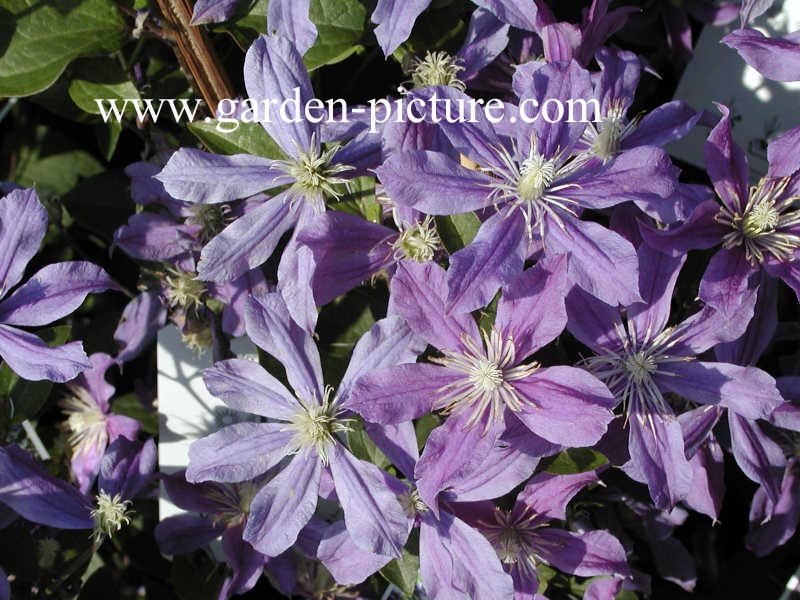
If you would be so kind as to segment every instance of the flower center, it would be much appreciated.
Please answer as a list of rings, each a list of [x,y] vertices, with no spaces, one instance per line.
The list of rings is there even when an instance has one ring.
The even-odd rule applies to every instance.
[[[90,516],[95,520],[95,526],[93,535],[96,542],[100,542],[106,537],[111,537],[125,526],[130,523],[130,514],[129,507],[131,504],[131,500],[123,500],[119,494],[116,494],[112,497],[103,490],[96,497],[97,507],[91,511]]]
[[[533,202],[539,200],[544,192],[553,182],[557,174],[557,169],[555,161],[546,159],[541,155],[537,153],[531,153],[533,154],[523,161],[520,170],[520,176],[517,189],[520,199],[526,202]]]
[[[69,442],[76,455],[87,454],[95,451],[102,452],[107,442],[106,415],[100,408],[85,389],[77,386],[68,386],[70,393],[59,404],[67,417],[66,426],[70,433]]]
[[[433,217],[429,215],[422,221],[403,228],[397,240],[391,246],[395,252],[395,260],[406,258],[421,263],[429,262],[434,258],[436,251],[443,247],[437,231]]]
[[[186,224],[195,225],[201,227],[200,238],[203,241],[208,241],[222,231],[228,223],[229,219],[230,208],[226,205],[212,204],[196,204],[191,207],[191,214],[186,220]]]
[[[398,499],[407,517],[412,518],[429,510],[425,503],[420,498],[418,491],[416,489],[412,489],[398,497]]]
[[[534,548],[535,530],[538,526],[535,513],[528,511],[520,515],[513,512],[495,508],[492,521],[481,521],[478,526],[490,542],[502,563],[515,566],[528,575],[536,573],[538,559]]]
[[[333,395],[333,389],[329,386],[324,389],[324,394],[321,402],[314,398],[309,401],[298,400],[300,408],[292,417],[283,430],[294,432],[290,444],[290,453],[297,453],[307,450],[314,450],[326,466],[329,461],[328,452],[335,441],[334,437],[336,433],[350,430],[349,421],[339,417],[340,410]]]
[[[516,412],[522,410],[523,400],[511,383],[514,381],[525,378],[539,368],[539,363],[516,365],[514,344],[511,338],[503,338],[494,328],[490,334],[482,332],[484,344],[480,345],[465,333],[461,338],[465,350],[458,352],[443,351],[444,357],[429,359],[447,368],[463,373],[465,376],[440,389],[441,395],[434,406],[446,413],[460,414],[468,412],[467,427],[471,427],[485,419],[484,431],[488,431],[491,424],[502,419],[506,408]]]
[[[641,384],[651,377],[651,375],[657,370],[656,360],[645,352],[639,351],[627,356],[623,362],[625,368],[632,381],[637,384]]]
[[[169,303],[172,308],[179,308],[185,310],[191,310],[198,311],[207,292],[206,286],[204,282],[198,279],[196,274],[194,273],[168,268],[166,278],[165,276],[166,287],[165,294]]]
[[[417,89],[431,86],[449,86],[463,91],[466,86],[459,78],[459,74],[463,69],[452,56],[442,51],[432,52],[427,52],[423,59],[416,59],[411,70],[412,82]]]
[[[789,177],[777,179],[765,177],[755,186],[751,188],[747,203],[741,213],[730,209],[723,204],[715,218],[718,222],[730,228],[729,232],[723,236],[723,248],[743,247],[747,260],[754,264],[763,263],[767,254],[780,261],[791,260],[795,252],[800,246],[800,237],[795,231],[800,222],[800,211],[794,205],[800,198],[786,193],[790,181]]]

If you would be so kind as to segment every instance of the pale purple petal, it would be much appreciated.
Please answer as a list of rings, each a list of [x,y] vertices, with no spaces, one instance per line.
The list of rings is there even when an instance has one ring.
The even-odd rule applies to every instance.
[[[516,360],[520,361],[551,341],[561,334],[567,324],[567,314],[564,300],[567,290],[566,272],[567,260],[564,255],[558,255],[540,260],[536,266],[523,272],[504,292],[498,304],[494,327],[505,336],[511,336],[514,343]]]
[[[0,298],[20,281],[28,263],[38,250],[46,232],[48,221],[47,212],[40,202],[35,189],[15,189],[0,200]]]
[[[283,300],[279,294],[271,293],[258,298],[251,298],[247,306],[245,315],[247,332],[253,342],[279,360],[285,368],[288,379],[296,393],[317,395],[321,393],[323,388],[322,372],[319,354],[313,339],[290,318]]]
[[[166,309],[160,300],[157,292],[142,292],[126,305],[114,334],[114,339],[120,349],[116,359],[120,364],[131,360],[137,356],[149,345],[154,341],[158,331],[166,321]]]
[[[38,337],[30,333],[4,325],[0,325],[0,355],[13,371],[25,379],[32,380],[48,380],[61,383],[74,379],[80,372],[91,367],[91,363],[83,350],[81,342],[72,342],[61,346],[49,347]]]
[[[215,363],[212,367],[203,370],[203,380],[209,392],[230,407],[239,411],[279,420],[289,421],[299,407],[291,393],[274,377],[254,361],[243,359],[229,359]]]
[[[319,126],[314,126],[305,120],[304,109],[314,96],[309,77],[300,55],[292,42],[284,37],[273,35],[268,36],[262,35],[251,45],[246,55],[244,67],[244,80],[250,100],[261,105],[275,99],[278,103],[297,97],[300,106],[296,107],[300,114],[294,114],[294,108],[288,108],[286,118],[282,118],[276,106],[261,122],[262,126],[287,155],[297,158],[300,154],[312,150],[312,132],[318,130]],[[321,143],[318,136],[315,144]]]
[[[524,231],[525,226],[524,221],[518,214],[506,215],[499,213],[494,215],[482,224],[474,240],[468,245],[451,256],[447,277],[448,286],[447,309],[449,313],[456,312],[465,313],[482,307],[488,304],[503,284],[510,283],[523,271],[527,241]]]
[[[707,171],[717,193],[723,202],[732,210],[738,213],[742,211],[749,196],[749,180],[747,162],[744,152],[734,141],[731,134],[731,119],[729,109],[724,105],[716,104],[723,116],[719,122],[710,133],[704,148],[705,160]]]
[[[601,481],[594,470],[580,473],[564,475],[555,475],[544,472],[534,476],[518,494],[516,502],[547,519],[555,519],[566,520],[566,507],[573,497],[586,486]]]
[[[407,40],[417,18],[430,4],[432,0],[379,0],[370,20],[376,24],[375,33],[379,44],[385,56],[391,55],[401,44]]]
[[[368,577],[382,568],[392,559],[388,556],[383,556],[366,551],[356,544],[346,527],[344,521],[337,521],[327,528],[319,545],[316,556],[325,566],[337,582],[342,585],[353,585],[361,583]]]
[[[558,22],[544,26],[541,31],[545,59],[549,62],[564,61],[569,61],[574,58],[582,42],[582,35],[579,27],[571,23],[563,22]]]
[[[699,296],[708,305],[729,316],[735,313],[758,284],[758,267],[749,262],[741,248],[720,249],[711,259],[700,283]]]
[[[542,528],[536,532],[538,552],[545,561],[562,571],[584,577],[598,575],[611,574],[628,575],[630,571],[627,563],[625,550],[617,538],[605,531],[589,531],[582,533],[575,533],[554,528]]]
[[[346,527],[356,545],[367,551],[384,556],[399,557],[410,530],[410,523],[394,492],[383,481],[385,474],[375,465],[358,459],[338,443],[330,459],[330,467],[339,500],[343,509]]]
[[[190,514],[181,514],[167,517],[158,523],[154,531],[154,536],[161,552],[166,555],[171,556],[190,553],[205,546],[219,537],[224,532],[224,527],[205,516]]]
[[[313,45],[317,37],[317,31],[316,27],[309,17],[310,0],[270,0],[268,7],[267,20],[267,33],[275,32],[287,39],[292,41],[301,55],[305,54]]]
[[[5,504],[25,519],[37,523],[60,529],[91,529],[95,523],[89,514],[93,507],[89,500],[73,486],[52,476],[26,452],[15,445],[0,447],[0,502]]]
[[[634,247],[623,237],[594,222],[580,221],[571,217],[564,217],[562,221],[564,229],[548,217],[546,248],[547,253],[569,253],[568,275],[576,284],[599,299],[611,305],[627,305],[640,300],[638,288],[638,260]]]
[[[514,27],[527,31],[539,32],[541,28],[554,20],[546,5],[537,0],[472,0],[476,5],[490,12],[502,21]]]
[[[103,458],[98,476],[98,489],[105,492],[111,497],[118,495],[124,499],[131,499],[138,495],[155,477],[155,471],[157,463],[156,446],[153,437],[144,442],[133,441],[120,436],[110,445]]]
[[[509,26],[498,19],[488,11],[478,8],[472,13],[465,41],[456,57],[463,69],[460,73],[462,80],[469,80],[476,76],[479,72],[501,54],[508,44],[508,38]]]
[[[662,147],[668,143],[684,137],[697,123],[702,113],[694,110],[682,101],[676,100],[657,107],[645,115],[639,122],[634,130],[620,142],[623,149],[631,148],[637,146],[649,145]]]
[[[278,556],[294,544],[301,529],[307,524],[314,514],[318,499],[322,465],[317,453],[303,452],[292,458],[289,464],[253,498],[243,537],[258,551],[267,556]]]
[[[293,320],[309,333],[315,329],[318,315],[312,285],[315,268],[314,258],[310,248],[299,244],[297,240],[299,235],[315,213],[311,205],[307,204],[300,208],[297,224],[292,236],[282,254],[278,267],[278,290],[283,298],[289,314]]]
[[[696,207],[685,221],[679,225],[670,229],[655,229],[644,223],[640,223],[640,231],[646,243],[662,252],[673,256],[677,256],[693,249],[705,249],[714,247],[721,242],[723,236],[726,232],[723,226],[714,219],[720,213],[720,204],[715,200],[706,200]]]
[[[716,521],[720,512],[725,489],[724,480],[724,459],[722,449],[712,435],[707,441],[689,460],[692,467],[692,483],[688,494],[684,502],[694,510],[703,513]]]
[[[781,37],[769,38],[756,29],[738,29],[725,36],[721,42],[737,50],[743,59],[750,65],[765,76],[776,81],[787,82],[800,81],[800,36],[796,35]]]
[[[668,321],[675,283],[686,258],[685,255],[680,257],[670,257],[643,244],[638,250],[639,264],[639,289],[644,302],[635,303],[628,307],[627,314],[628,321],[632,324],[638,340],[651,339],[660,333],[665,327]]]
[[[285,430],[285,423],[254,423],[246,422],[231,425],[192,443],[189,449],[189,463],[186,473],[186,480],[195,483],[206,481],[231,482],[241,482],[250,480],[265,473],[280,462],[288,452],[292,436],[291,432]]]
[[[744,474],[753,481],[760,484],[770,500],[774,503],[778,502],[783,472],[786,463],[786,459],[780,446],[762,430],[761,426],[756,422],[750,421],[729,411],[728,419],[733,453],[737,463]]]
[[[194,229],[190,226],[178,225],[172,217],[161,214],[146,212],[131,216],[127,224],[116,230],[114,234],[114,246],[120,248],[128,255],[134,258],[151,261],[165,261],[177,257],[200,246],[192,234]]]
[[[240,4],[242,4],[242,0],[197,0],[194,6],[190,25],[196,25],[225,22],[235,15]]]
[[[770,142],[767,149],[767,153],[769,164],[768,175],[771,177],[788,177],[800,170],[800,155],[797,151],[800,146],[800,126],[795,128],[779,136]]]
[[[292,182],[280,171],[275,169],[273,159],[243,154],[228,156],[214,154],[190,148],[182,148],[174,153],[165,166],[155,178],[162,182],[168,194],[178,199],[203,204],[221,203],[246,197]]]
[[[531,431],[551,442],[573,447],[591,446],[601,439],[613,417],[611,409],[616,403],[614,397],[605,385],[596,378],[583,370],[564,366],[542,368],[525,379],[512,382],[513,387],[524,397],[523,409],[515,414]]]
[[[33,326],[43,326],[72,313],[82,304],[88,294],[103,292],[109,289],[119,289],[103,269],[89,262],[78,261],[57,263],[45,266],[0,304],[0,322],[12,325]]]

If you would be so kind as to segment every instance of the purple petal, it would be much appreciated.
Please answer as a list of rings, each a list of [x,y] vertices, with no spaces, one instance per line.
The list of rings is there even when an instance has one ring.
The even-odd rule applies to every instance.
[[[541,31],[545,59],[549,62],[566,61],[571,61],[575,55],[582,42],[582,38],[580,28],[576,25],[565,22],[557,22],[545,26]]]
[[[293,457],[289,463],[277,476],[264,486],[251,502],[249,515],[243,537],[258,551],[267,556],[278,556],[294,544],[301,529],[307,524],[314,514],[317,505],[321,474],[321,462],[316,453],[304,452]]]
[[[736,50],[746,62],[769,79],[784,82],[800,81],[800,36],[793,34],[785,37],[769,38],[756,29],[737,29],[721,39],[723,43]]]
[[[632,133],[625,137],[621,144],[624,149],[647,145],[662,147],[671,142],[684,137],[697,123],[702,113],[694,110],[682,101],[676,100],[657,107],[643,117]]]
[[[0,448],[0,501],[27,520],[59,529],[92,529],[94,522],[89,513],[93,508],[89,500],[74,487],[52,476],[27,453],[15,445]]]
[[[596,54],[596,59],[601,68],[600,78],[596,85],[596,96],[600,103],[602,113],[607,114],[610,109],[614,109],[621,105],[626,111],[632,102],[641,76],[642,64],[638,56],[632,52],[600,48]]]
[[[501,54],[508,44],[508,38],[509,26],[498,19],[488,11],[479,8],[472,12],[465,41],[458,53],[457,59],[464,70],[460,73],[463,80],[469,80],[476,76],[479,72]]]
[[[781,481],[786,463],[786,459],[780,446],[765,433],[758,423],[748,420],[729,411],[728,420],[734,457],[742,472],[753,481],[760,484],[770,501],[777,504],[780,493]]]
[[[158,331],[166,321],[166,309],[160,301],[158,294],[154,292],[142,292],[126,305],[114,334],[114,339],[120,348],[117,359],[120,364],[131,360],[136,357],[149,345],[154,341]]]
[[[561,254],[551,258],[546,258],[538,262],[536,266],[523,272],[504,292],[498,304],[494,327],[505,336],[511,336],[514,343],[516,360],[520,361],[551,341],[561,334],[567,324],[567,315],[564,301],[567,289],[566,274],[567,258]]]
[[[546,5],[538,0],[472,0],[476,5],[490,12],[502,21],[514,27],[527,31],[539,32],[542,27],[552,22],[553,18]]]
[[[336,488],[336,492],[343,509],[346,527],[354,542],[364,550],[384,556],[399,557],[408,536],[410,524],[395,494],[384,482],[384,473],[373,464],[359,460],[338,443],[330,460],[330,467]]]
[[[488,304],[501,286],[514,280],[522,271],[527,247],[523,220],[518,214],[504,215],[499,213],[494,215],[482,224],[475,238],[469,245],[450,256],[450,265],[447,275],[448,288],[447,307],[448,312],[466,312],[478,309]]]
[[[280,36],[292,41],[301,55],[305,54],[313,45],[317,38],[317,31],[316,27],[309,17],[310,0],[271,0],[268,6],[267,21],[267,33],[277,32]]]
[[[0,200],[0,298],[20,281],[28,263],[38,250],[46,232],[48,221],[47,212],[40,202],[35,189],[14,190]]]
[[[166,261],[177,257],[199,246],[196,240],[193,236],[191,227],[176,224],[175,219],[167,215],[146,212],[131,216],[127,224],[116,230],[114,234],[114,246],[121,248],[124,252],[133,258],[151,261]]]
[[[644,301],[635,303],[628,307],[627,316],[639,339],[651,339],[660,333],[666,326],[669,318],[671,302],[676,281],[680,271],[686,259],[685,255],[680,257],[670,257],[646,246],[642,245],[638,250],[639,264],[639,289]]]
[[[758,283],[758,268],[750,263],[740,248],[719,250],[711,259],[700,283],[699,296],[708,305],[729,316],[735,313],[745,301],[748,295],[752,293]]]
[[[484,208],[488,202],[490,178],[483,173],[464,167],[446,155],[438,152],[424,151],[406,151],[391,154],[381,166],[375,171],[388,194],[398,204],[414,208],[424,213],[435,215],[450,215]]]
[[[189,148],[182,148],[174,153],[165,166],[155,178],[162,182],[168,194],[182,200],[204,204],[220,203],[247,197],[291,182],[281,171],[274,168],[274,160],[266,158],[243,154],[224,156]]]
[[[231,425],[192,443],[189,449],[189,463],[186,473],[186,480],[195,483],[206,481],[231,482],[247,481],[265,473],[280,462],[287,453],[291,441],[292,433],[285,430],[285,423],[252,423],[246,422]]]
[[[512,579],[504,570],[491,544],[477,531],[450,513],[442,511],[439,520],[429,513],[424,514],[420,529],[420,576],[425,589],[432,598],[472,598],[476,600],[491,600],[499,598],[512,598],[514,593]]]
[[[319,215],[303,228],[297,238],[299,243],[310,248],[314,259],[315,269],[312,281],[316,303],[321,306],[326,304],[356,287],[376,273],[394,264],[394,251],[389,245],[398,235],[396,231],[345,212],[333,210]]]
[[[685,447],[685,453],[688,459],[696,453],[709,437],[724,411],[724,410],[716,406],[705,405],[681,413],[678,417],[681,426]]]
[[[172,556],[190,553],[205,546],[220,536],[225,528],[208,517],[190,514],[181,514],[164,518],[155,528],[154,535],[160,551],[165,555]]]
[[[629,426],[629,448],[631,460],[625,467],[631,476],[647,483],[651,497],[658,508],[670,508],[688,495],[692,476],[692,469],[685,456],[684,443],[679,422],[672,414],[664,414],[652,413],[639,405],[639,401],[635,401],[630,411]]]
[[[294,232],[282,254],[278,267],[278,290],[283,298],[289,314],[304,330],[310,333],[314,331],[318,314],[313,294],[312,281],[315,269],[314,256],[308,247],[300,245],[297,240],[299,235],[315,213],[311,205],[307,204],[299,209],[299,216]]]
[[[565,475],[555,475],[544,472],[534,476],[517,496],[517,502],[537,514],[550,520],[555,519],[565,520],[567,505],[577,493],[590,484],[600,482],[596,472],[592,470],[580,473]]]
[[[226,579],[220,592],[220,598],[226,598],[232,595],[244,594],[255,586],[262,574],[268,558],[257,551],[248,543],[242,539],[243,526],[240,524],[227,528],[222,537],[222,548],[228,563],[232,569],[232,576]]]
[[[88,294],[119,288],[103,269],[91,263],[81,262],[64,262],[45,266],[0,304],[0,321],[9,325],[36,326],[43,326],[72,313],[82,304]]]
[[[194,6],[190,25],[195,25],[225,22],[233,17],[236,13],[237,9],[243,0],[197,0]]]
[[[130,440],[120,436],[110,445],[103,458],[98,478],[98,489],[105,492],[112,497],[118,494],[125,499],[131,499],[138,495],[154,478],[157,461],[155,441],[151,438],[144,443]]]
[[[525,398],[522,410],[515,414],[531,431],[551,442],[573,447],[591,446],[601,439],[613,417],[610,409],[616,402],[613,395],[603,383],[584,370],[564,366],[540,369],[527,378],[512,382],[512,386]]]
[[[761,369],[723,363],[717,363],[691,360],[686,362],[671,362],[659,369],[656,380],[659,385],[694,402],[705,404],[719,404],[749,419],[767,419],[774,409],[783,403],[774,379]]]
[[[280,361],[285,368],[288,380],[297,394],[320,394],[323,388],[322,372],[319,354],[313,339],[290,318],[283,300],[279,294],[271,293],[258,298],[251,298],[247,306],[245,315],[247,333],[257,345]]]
[[[767,149],[767,153],[769,164],[768,175],[771,177],[788,177],[800,170],[800,157],[796,149],[800,147],[800,126],[793,129],[779,136],[770,142]]]
[[[743,209],[749,196],[749,182],[747,161],[744,152],[734,141],[731,134],[731,122],[729,109],[723,105],[717,103],[717,107],[723,115],[719,122],[710,133],[704,149],[706,167],[715,189],[723,202],[732,210],[740,213]]]
[[[705,514],[716,521],[720,512],[725,489],[724,482],[724,461],[722,449],[713,436],[689,459],[692,467],[692,482],[689,493],[684,502],[694,510]]]
[[[433,262],[422,264],[409,261],[401,261],[391,282],[391,292],[388,313],[402,316],[414,332],[432,345],[442,350],[457,350],[462,348],[461,335],[466,335],[475,340],[479,339],[478,328],[472,316],[467,312],[447,311],[445,307],[448,290],[445,270]]]
[[[720,204],[715,200],[707,200],[696,207],[685,221],[678,226],[671,229],[655,229],[645,224],[640,224],[640,231],[646,243],[664,253],[673,256],[678,256],[689,250],[711,248],[720,243],[725,232],[725,228],[714,219],[720,212]]]
[[[410,420],[399,424],[380,424],[368,422],[364,423],[366,432],[379,449],[385,454],[396,468],[410,481],[413,477],[414,468],[419,458],[419,451],[414,426]]]
[[[541,540],[536,549],[545,561],[562,571],[584,577],[589,576],[611,574],[627,575],[631,572],[627,564],[625,551],[620,542],[612,535],[604,531],[588,531],[580,534],[553,528],[544,528],[537,531],[536,536]]]
[[[772,341],[778,325],[777,304],[778,287],[775,280],[763,276],[758,289],[758,295],[753,316],[749,322],[743,335],[732,342],[717,345],[714,350],[718,361],[744,365],[755,365],[766,351]]]
[[[355,585],[360,583],[383,567],[392,559],[388,556],[383,556],[366,551],[356,544],[346,527],[344,521],[337,521],[327,528],[319,545],[316,556],[325,566],[334,578],[336,582],[342,585]]]
[[[597,223],[577,220],[571,217],[566,217],[562,219],[564,229],[552,220],[548,220],[546,253],[569,253],[568,275],[579,286],[602,301],[612,305],[628,305],[641,299],[638,290],[638,258],[632,245],[620,235],[605,228]]]
[[[417,18],[430,4],[432,0],[379,0],[370,20],[376,24],[375,33],[378,42],[386,57],[392,54],[409,37],[414,24]]]
[[[300,55],[292,42],[284,37],[273,35],[262,35],[251,45],[246,55],[244,67],[244,80],[250,100],[260,106],[272,100],[282,102],[296,97],[299,101],[298,114],[293,114],[293,109],[287,110],[289,119],[282,118],[277,114],[265,115],[269,120],[261,120],[262,126],[287,155],[296,158],[302,153],[312,150],[312,132],[318,129],[305,120],[304,109],[314,96],[309,77]],[[316,145],[320,142],[317,136]]]
[[[396,424],[422,417],[431,411],[433,405],[442,394],[441,389],[459,379],[461,375],[449,369],[434,365],[419,363],[378,369],[368,372],[358,379],[344,404],[348,408],[362,415],[367,421],[384,424]]]
[[[80,372],[92,366],[85,353],[80,342],[72,342],[61,346],[49,347],[37,336],[5,325],[0,325],[0,355],[13,371],[25,379],[32,380],[48,380],[61,383],[74,379]]]
[[[579,288],[575,287],[567,294],[566,305],[568,316],[567,328],[579,341],[593,350],[597,353],[602,353],[604,349],[618,349],[623,345],[616,331],[623,326],[618,309],[603,302]]]
[[[213,366],[203,371],[203,380],[209,392],[235,410],[288,422],[297,411],[298,405],[291,393],[275,378],[254,361],[242,359],[230,359],[215,363]]]
[[[784,477],[778,501],[773,504],[761,488],[756,491],[750,513],[750,528],[746,540],[746,546],[758,556],[765,556],[788,541],[795,534],[800,516],[800,503],[798,499],[800,495],[800,476],[798,478],[796,460],[787,467]]]

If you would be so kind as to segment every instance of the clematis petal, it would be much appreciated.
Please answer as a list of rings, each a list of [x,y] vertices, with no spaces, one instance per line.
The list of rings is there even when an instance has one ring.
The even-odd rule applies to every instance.
[[[692,484],[685,500],[686,504],[694,510],[706,515],[716,521],[720,512],[725,489],[724,480],[724,459],[721,447],[712,434],[707,441],[689,460],[692,467]]]
[[[275,32],[294,43],[300,55],[304,55],[313,45],[317,38],[317,28],[309,17],[310,0],[271,0],[268,6],[267,19],[267,33]]]
[[[242,0],[198,0],[194,6],[190,25],[195,25],[225,22],[235,15],[240,4],[242,4]]]
[[[45,266],[0,304],[0,322],[12,325],[33,326],[43,326],[72,313],[80,306],[89,294],[101,292],[118,287],[103,269],[89,262],[79,261],[58,263]]]
[[[746,539],[746,545],[756,556],[765,556],[788,541],[795,533],[800,517],[800,503],[797,499],[800,492],[800,477],[798,477],[796,459],[788,466],[784,475],[779,497],[776,503],[771,502],[763,489],[757,490],[754,496],[749,516],[750,526]]]
[[[228,563],[232,569],[232,575],[226,579],[220,592],[220,598],[228,598],[233,595],[244,594],[255,586],[264,571],[264,567],[268,560],[265,556],[257,551],[247,542],[242,538],[243,530],[243,524],[239,524],[227,528],[222,537],[222,548]]]
[[[749,28],[735,30],[721,39],[723,43],[736,50],[746,62],[769,79],[784,82],[800,81],[800,33],[798,32],[782,37],[767,37],[759,31]]]
[[[40,202],[35,190],[31,189],[15,189],[0,200],[0,297],[4,296],[7,291],[15,286],[21,279],[28,263],[38,251],[47,229],[48,219],[47,212]]]
[[[289,422],[299,406],[291,393],[274,377],[254,361],[242,359],[229,359],[215,363],[212,367],[203,370],[203,380],[209,392],[234,410]]]
[[[311,519],[316,509],[322,469],[321,462],[315,453],[303,452],[293,457],[287,466],[273,479],[264,486],[251,502],[249,515],[245,528],[243,538],[257,550],[267,556],[278,556],[294,544],[300,531]]]
[[[372,23],[376,24],[375,33],[378,43],[386,57],[392,54],[409,37],[416,19],[430,4],[432,0],[379,0],[371,16]]]
[[[91,363],[85,353],[80,342],[74,342],[54,347],[48,347],[38,336],[4,325],[0,324],[0,355],[13,371],[22,377],[29,380],[48,380],[61,383],[72,380],[80,373],[86,369],[91,367]]]
[[[224,527],[205,516],[184,513],[167,517],[158,523],[154,531],[154,536],[161,552],[166,555],[171,556],[190,553],[205,546],[219,537],[224,532]]]
[[[336,489],[336,493],[343,508],[345,524],[356,545],[367,551],[384,556],[399,557],[408,536],[411,524],[393,491],[384,482],[384,473],[374,465],[356,458],[340,444],[336,444],[335,449],[330,459],[330,467]]]
[[[760,484],[762,489],[772,503],[776,504],[779,500],[781,485],[786,459],[780,446],[766,434],[757,422],[750,421],[735,413],[728,412],[728,421],[734,457],[742,472],[753,481]]]
[[[473,0],[474,3],[495,15],[500,20],[514,27],[527,31],[537,32],[546,25],[555,21],[546,4],[537,0]]]
[[[137,356],[154,341],[158,331],[166,322],[166,309],[160,300],[157,292],[142,292],[126,305],[114,334],[114,340],[120,348],[117,359],[120,364],[131,360]]]
[[[676,100],[657,107],[645,115],[638,123],[635,130],[621,141],[622,149],[645,145],[649,145],[662,147],[668,143],[684,137],[698,122],[702,113],[695,110],[682,101]]]
[[[154,478],[157,461],[155,441],[151,438],[144,442],[132,441],[120,436],[110,445],[103,458],[98,477],[98,489],[105,492],[111,497],[118,495],[125,499],[131,499],[138,495]]]
[[[731,133],[731,120],[729,108],[721,104],[715,104],[722,114],[722,118],[710,133],[704,149],[706,168],[716,191],[723,203],[732,211],[741,214],[749,196],[748,173],[747,161],[744,152],[733,140]]]
[[[197,484],[204,481],[237,482],[247,481],[265,473],[280,462],[287,454],[292,434],[284,429],[284,423],[253,423],[245,422],[227,426],[216,432],[192,443],[189,449],[189,463],[186,473],[186,480]]]
[[[728,316],[733,315],[742,305],[746,300],[748,295],[754,291],[758,284],[758,267],[751,264],[747,259],[743,251],[737,248],[719,250],[711,259],[700,283],[699,296],[706,304]]]
[[[275,160],[244,154],[226,156],[214,154],[190,148],[182,148],[175,152],[164,167],[155,178],[162,183],[169,194],[178,199],[203,204],[220,203],[247,197],[291,182],[282,171],[275,168]]]
[[[540,542],[536,547],[543,559],[562,571],[584,577],[588,576],[617,574],[625,576],[630,574],[625,551],[619,540],[606,531],[589,531],[579,534],[555,528],[542,528],[535,533]]]
[[[558,366],[539,370],[524,379],[512,382],[513,386],[524,399],[522,410],[514,414],[532,431],[550,442],[573,447],[591,446],[600,440],[613,417],[611,409],[616,403],[614,396],[603,383],[585,371],[571,367]]]
[[[316,557],[322,562],[337,582],[342,585],[355,585],[361,583],[393,559],[389,556],[382,556],[362,549],[354,540],[348,531],[344,521],[337,521],[329,526],[325,531],[318,548]]]
[[[657,335],[666,327],[669,317],[674,288],[680,271],[684,264],[686,259],[685,255],[680,257],[671,257],[654,250],[643,244],[637,251],[639,259],[639,289],[644,301],[635,303],[627,308],[628,321],[632,323],[640,340],[651,339]]]
[[[555,519],[566,520],[566,507],[573,497],[586,486],[601,481],[594,470],[579,473],[563,475],[555,475],[544,472],[534,476],[519,493],[517,497],[517,502],[537,514],[548,519]]]
[[[283,299],[278,293],[271,293],[260,297],[249,299],[245,312],[246,330],[253,342],[279,360],[285,368],[288,380],[297,394],[305,394],[320,395],[323,389],[321,364],[318,350],[311,336],[300,328],[290,317]]]

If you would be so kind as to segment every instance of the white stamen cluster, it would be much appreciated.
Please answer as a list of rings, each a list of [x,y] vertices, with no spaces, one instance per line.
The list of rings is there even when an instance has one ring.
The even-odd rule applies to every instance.
[[[491,424],[502,420],[506,408],[516,412],[522,409],[524,400],[513,387],[512,382],[527,377],[539,368],[539,363],[524,364],[515,366],[515,349],[513,341],[510,337],[504,339],[496,330],[492,329],[491,333],[482,332],[484,344],[480,345],[466,334],[461,337],[465,349],[457,352],[444,351],[442,358],[430,358],[431,361],[453,370],[462,372],[466,376],[440,389],[442,395],[434,407],[453,414],[469,413],[466,427],[473,427],[487,415],[484,431],[487,431]]]
[[[754,264],[762,263],[768,254],[781,261],[791,260],[796,249],[800,247],[800,237],[789,229],[800,225],[800,211],[796,205],[800,197],[785,194],[791,178],[775,178],[763,177],[757,185],[752,187],[745,207],[739,212],[732,210],[723,204],[716,217],[717,221],[733,230],[723,236],[723,247],[728,248],[742,246],[748,261]]]
[[[321,401],[316,398],[307,401],[298,399],[298,409],[282,431],[292,431],[293,435],[290,444],[289,453],[295,454],[307,450],[314,450],[326,466],[329,462],[329,452],[335,441],[334,436],[340,432],[350,431],[349,420],[340,418],[341,409],[337,404],[337,399],[332,397],[334,389],[329,386],[325,388]]]
[[[643,332],[641,340],[637,335],[633,320],[628,320],[626,329],[620,324],[616,324],[616,333],[622,347],[617,351],[606,349],[604,353],[584,359],[580,364],[605,383],[620,402],[628,415],[635,413],[641,418],[649,417],[653,412],[661,414],[669,411],[669,407],[653,376],[657,373],[668,376],[672,374],[663,368],[666,363],[692,361],[692,357],[669,355],[670,350],[681,340],[681,336],[676,334],[674,328],[668,328],[653,337],[651,330]]]
[[[421,499],[417,490],[416,489],[412,489],[398,497],[398,500],[405,513],[409,518],[413,518],[420,514],[427,512],[429,509]]]
[[[322,213],[325,209],[325,198],[338,199],[343,193],[335,187],[341,184],[346,184],[348,180],[337,175],[352,170],[351,166],[332,162],[333,157],[339,149],[338,145],[331,147],[326,150],[317,150],[316,134],[312,134],[310,149],[298,152],[298,157],[279,161],[275,161],[275,166],[293,180],[290,189],[291,203],[299,199],[310,203],[317,213]]]
[[[399,237],[391,245],[394,251],[394,260],[408,259],[423,263],[430,262],[434,257],[436,252],[443,247],[433,217],[428,214],[422,221],[412,224],[403,224]]]
[[[493,515],[494,521],[481,521],[479,525],[481,530],[492,545],[502,563],[515,566],[527,579],[536,576],[537,564],[545,562],[534,552],[533,535],[534,530],[541,526],[537,521],[535,512],[527,511],[521,515],[515,515],[513,512],[495,508]]]
[[[103,490],[96,496],[97,507],[90,512],[90,516],[95,520],[95,526],[93,536],[96,542],[100,542],[107,537],[111,537],[125,526],[130,523],[130,514],[129,507],[131,504],[131,500],[123,500],[119,494],[116,494],[112,497]]]
[[[68,385],[69,394],[60,401],[59,405],[67,417],[66,426],[70,433],[68,441],[76,456],[93,452],[102,452],[107,444],[108,438],[106,426],[106,415],[92,398],[87,390],[81,387]]]
[[[560,157],[546,158],[538,152],[535,139],[532,139],[528,156],[520,162],[506,148],[495,148],[503,167],[487,167],[480,169],[493,177],[493,181],[487,185],[491,188],[489,199],[496,206],[506,203],[520,210],[524,218],[529,237],[533,237],[535,230],[543,240],[545,235],[545,216],[549,215],[560,227],[564,227],[559,211],[563,211],[573,216],[578,216],[574,208],[578,203],[562,194],[565,189],[578,187],[573,183],[557,184],[559,180],[563,179],[582,166],[587,159],[579,156],[564,160]]]
[[[207,289],[205,283],[197,278],[197,274],[170,268],[168,268],[165,280],[166,285],[165,294],[171,308],[198,311],[207,293]]]
[[[610,104],[605,115],[599,123],[589,122],[581,138],[590,146],[590,153],[606,162],[612,158],[619,152],[621,141],[636,128],[638,122],[637,118],[627,123],[625,116],[625,109],[621,102]]]
[[[463,69],[456,59],[443,51],[427,52],[423,59],[415,59],[411,71],[411,79],[415,88],[422,88],[432,86],[448,86],[463,91],[467,87],[459,78],[459,74]]]

